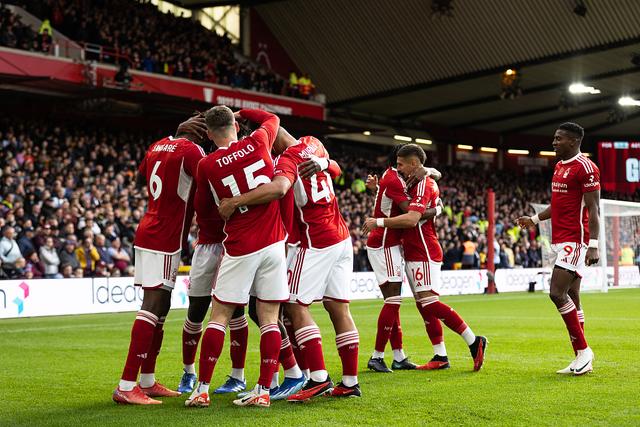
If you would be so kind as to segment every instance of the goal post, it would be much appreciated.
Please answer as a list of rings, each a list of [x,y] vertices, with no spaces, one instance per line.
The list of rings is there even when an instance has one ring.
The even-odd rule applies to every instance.
[[[640,203],[607,199],[600,199],[600,225],[599,248],[600,260],[598,264],[585,270],[583,280],[583,290],[600,290],[607,293],[610,288],[619,288],[640,287]],[[543,267],[552,268],[556,258],[550,248],[551,236],[551,221],[544,221],[539,224]],[[530,203],[537,214],[542,211],[549,205]]]

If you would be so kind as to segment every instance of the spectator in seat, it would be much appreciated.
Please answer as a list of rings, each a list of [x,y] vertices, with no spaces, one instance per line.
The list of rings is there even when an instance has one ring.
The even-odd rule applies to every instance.
[[[463,243],[462,268],[463,269],[470,269],[474,268],[476,261],[476,256],[477,252],[476,251],[477,245],[473,241],[473,237],[469,234],[466,239]]]
[[[117,270],[119,270],[122,275],[129,274],[132,269],[131,266],[131,257],[129,253],[122,247],[120,239],[114,239],[110,248],[109,247],[109,252],[114,262],[114,265]]]
[[[95,270],[96,262],[100,260],[100,256],[90,237],[85,237],[82,244],[79,248],[77,248],[75,252],[81,267],[85,272],[85,275],[90,277]]]
[[[39,258],[37,253],[34,251],[28,253],[26,257],[26,264],[24,270],[24,278],[29,279],[40,279],[44,277],[45,273],[45,268]]]
[[[49,35],[49,31],[45,28],[40,35],[39,33],[38,40],[38,47],[41,52],[46,53],[50,53],[52,48],[53,41],[51,36]]]
[[[452,241],[448,243],[448,244],[445,252],[443,256],[443,270],[453,270],[455,263],[460,262],[461,254],[457,249],[455,243]]]
[[[52,237],[48,237],[45,242],[45,245],[41,246],[39,252],[41,261],[44,263],[45,270],[44,272],[46,278],[61,278],[62,276],[59,272],[60,259],[55,247],[54,246],[54,242]]]
[[[62,278],[73,278],[73,267],[69,264],[62,264],[60,269]]]
[[[2,267],[9,276],[14,275],[10,270],[20,269],[19,265],[24,266],[24,259],[20,250],[17,242],[15,239],[15,228],[9,225],[4,227],[3,236],[0,240],[0,259],[2,262]]]
[[[27,258],[26,254],[29,254],[36,251],[34,244],[34,231],[33,227],[29,226],[24,229],[21,237],[17,241],[21,253]]]
[[[77,244],[75,236],[71,235],[66,239],[64,246],[59,253],[60,263],[64,265],[69,265],[72,271],[72,272],[81,267],[80,263],[76,254],[76,244]]]
[[[95,246],[100,257],[100,261],[104,262],[110,271],[114,267],[114,261],[109,250],[110,249],[106,244],[106,240],[105,235],[99,234],[95,236]]]

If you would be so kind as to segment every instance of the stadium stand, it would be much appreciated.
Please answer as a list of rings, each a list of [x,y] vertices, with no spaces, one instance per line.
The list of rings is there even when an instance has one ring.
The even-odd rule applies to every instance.
[[[227,85],[237,88],[309,99],[313,94],[313,86],[308,77],[301,79],[299,88],[291,89],[286,79],[241,57],[226,35],[219,36],[187,18],[162,13],[151,2],[137,2],[125,0],[86,2],[75,0],[51,1],[23,0],[15,3],[44,20],[48,20],[54,28],[82,45],[91,46],[87,58],[109,63],[127,62],[131,69]],[[0,33],[0,45],[25,50],[48,52],[51,48],[51,38],[46,34],[38,34],[7,9],[2,7],[2,29]],[[117,15],[111,12],[118,9]]]
[[[0,221],[7,250],[14,245],[20,250],[11,249],[11,257],[2,256],[2,274],[12,278],[106,276],[130,275],[132,271],[132,242],[136,227],[144,211],[146,195],[135,188],[135,170],[146,148],[155,138],[141,132],[104,130],[92,124],[50,124],[5,117],[0,121],[1,167]],[[547,187],[548,176],[535,174],[519,177],[509,173],[491,170],[482,171],[455,166],[444,168],[440,183],[446,214],[439,218],[440,237],[445,253],[445,269],[476,268],[485,263],[487,250],[484,185],[495,188],[497,196],[496,245],[500,247],[496,264],[502,268],[540,266],[540,252],[535,231],[524,231],[515,225],[515,219],[529,210],[526,201],[548,201],[551,192],[534,190]],[[386,157],[379,148],[348,147],[334,140],[326,145],[334,157],[341,163],[343,175],[336,180],[335,188],[353,240],[354,271],[370,271],[365,249],[366,241],[361,234],[363,219],[371,213],[373,199],[363,186],[368,173],[381,174]],[[183,253],[183,260],[187,265],[191,258],[191,247]],[[191,246],[195,241],[197,229],[194,225],[189,236]]]

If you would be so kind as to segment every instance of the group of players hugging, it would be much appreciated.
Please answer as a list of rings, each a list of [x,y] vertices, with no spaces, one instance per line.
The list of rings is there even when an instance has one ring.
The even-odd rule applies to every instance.
[[[349,310],[349,287],[353,263],[351,236],[337,203],[331,182],[343,172],[319,140],[309,135],[296,139],[281,127],[278,116],[261,110],[245,109],[235,112],[223,105],[195,115],[179,125],[176,134],[152,143],[139,167],[137,184],[148,189],[148,207],[135,235],[135,283],[146,291],[132,328],[130,344],[121,380],[113,393],[114,402],[126,404],[161,404],[157,397],[173,397],[191,393],[184,406],[190,407],[210,406],[210,383],[229,328],[232,371],[226,381],[213,393],[238,393],[234,405],[268,407],[273,399],[300,403],[318,396],[361,397],[358,375],[359,334]],[[367,185],[375,194],[375,214],[364,222],[363,233],[368,234],[367,252],[385,300],[379,316],[375,347],[367,367],[377,372],[392,372],[384,362],[384,348],[391,342],[394,370],[428,370],[449,368],[441,322],[460,335],[469,347],[475,372],[482,368],[488,339],[475,333],[453,309],[439,300],[438,289],[442,257],[435,227],[443,208],[436,182],[441,173],[425,166],[426,154],[417,144],[397,146],[382,177],[369,176]],[[177,392],[157,382],[154,374],[182,251],[194,214],[199,230],[190,272],[189,307],[182,331],[183,374]],[[403,352],[400,320],[401,288],[405,272],[434,351],[433,359],[418,367]],[[321,301],[335,329],[335,342],[342,366],[342,380],[334,385],[325,366],[321,334],[308,308],[312,303]],[[255,388],[247,390],[244,372],[249,327],[243,308],[248,305],[248,315],[260,328],[260,374]],[[567,286],[563,295],[551,289],[564,318],[573,302],[566,293],[575,288]],[[550,212],[522,220],[524,226],[554,215]],[[574,263],[564,261],[562,274],[567,276],[580,261],[579,256]],[[588,350],[583,335],[577,357]],[[196,375],[195,358],[200,340],[199,370]],[[203,323],[210,305],[212,310],[203,332]],[[284,371],[284,381],[279,383],[280,364]],[[575,371],[575,360],[566,370]],[[579,241],[571,247],[579,252]]]

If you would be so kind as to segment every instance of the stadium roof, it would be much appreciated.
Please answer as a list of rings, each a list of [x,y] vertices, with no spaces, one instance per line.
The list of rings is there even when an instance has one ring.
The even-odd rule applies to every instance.
[[[636,66],[631,61],[633,53],[640,53],[640,3],[634,0],[602,1],[539,0],[534,2],[491,0],[466,0],[438,1],[453,5],[452,16],[432,16],[431,1],[405,0],[400,2],[361,0],[326,1],[322,0],[288,0],[270,2],[256,6],[257,11],[301,70],[308,71],[321,91],[327,95],[328,105],[336,116],[366,119],[382,124],[426,128],[434,124],[460,129],[473,128],[506,134],[525,133],[546,135],[552,133],[559,122],[573,120],[585,126],[591,135],[636,135],[640,126],[640,109],[624,109],[625,121],[612,122],[617,101],[623,95],[640,96],[640,56]],[[508,68],[516,69],[521,77],[522,96],[512,100],[501,100],[500,75]],[[560,99],[570,84],[579,81],[599,89],[601,94],[567,98],[578,102],[572,108],[560,109]],[[585,17],[574,12],[574,7],[581,4],[586,6]]]

